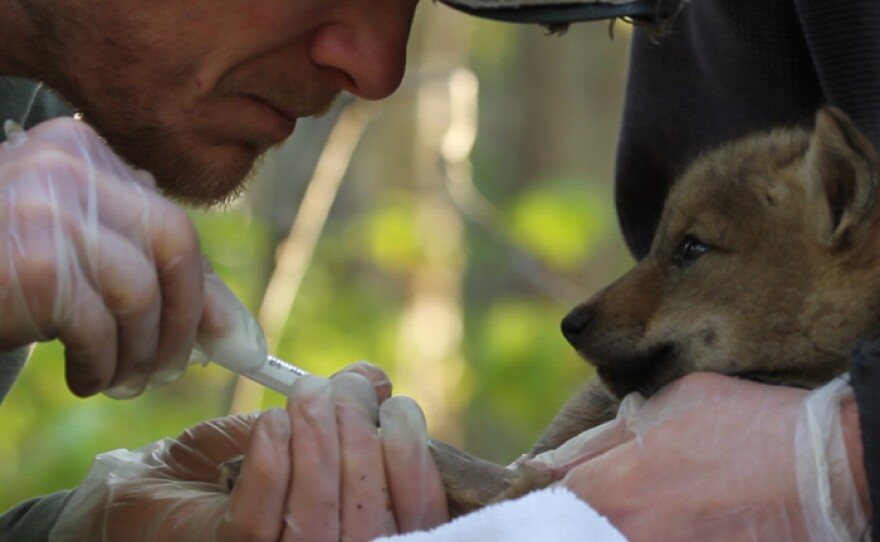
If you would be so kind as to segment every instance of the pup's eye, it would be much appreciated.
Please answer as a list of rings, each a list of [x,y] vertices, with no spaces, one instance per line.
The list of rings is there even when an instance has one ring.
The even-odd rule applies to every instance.
[[[709,251],[710,247],[695,237],[688,235],[684,239],[674,255],[673,256],[673,263],[680,267],[685,267],[693,263],[703,255]]]

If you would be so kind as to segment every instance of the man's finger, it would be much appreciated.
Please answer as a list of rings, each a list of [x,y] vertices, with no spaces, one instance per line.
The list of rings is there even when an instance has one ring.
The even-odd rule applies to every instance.
[[[285,411],[276,408],[265,411],[258,419],[252,433],[241,472],[231,496],[228,512],[222,520],[217,532],[218,542],[236,542],[241,540],[258,541],[276,541],[282,533],[285,499],[287,495],[290,476],[290,422]]]
[[[62,329],[58,337],[65,344],[65,371],[68,388],[77,396],[86,397],[97,393],[106,387],[112,379],[116,365],[116,325],[115,320],[102,301],[92,290],[84,288],[79,294],[79,301],[72,315],[72,324]]]
[[[282,540],[286,542],[335,542],[339,541],[340,479],[340,454],[331,384],[327,379],[313,376],[307,376],[295,380],[288,404],[288,412],[291,422],[291,451],[293,468],[287,508],[284,515],[285,527]]]
[[[117,333],[116,367],[107,394],[116,398],[128,398],[137,396],[144,390],[150,373],[155,369],[158,335],[158,327],[161,305],[158,280],[153,266],[138,249],[112,231],[103,231],[99,245],[96,268],[96,283],[105,305],[116,321]],[[74,320],[73,326],[80,325]]]
[[[403,532],[432,528],[448,520],[448,514],[445,492],[436,466],[427,447],[428,436],[425,419],[421,410],[415,402],[404,396],[396,396],[385,401],[380,408],[380,424],[389,490],[399,530]]]
[[[367,361],[357,361],[345,367],[333,375],[334,376],[344,373],[356,373],[368,379],[373,385],[378,402],[380,404],[390,397],[392,392],[392,384],[386,373],[379,367]]]
[[[159,342],[157,352],[157,371],[153,378],[153,383],[160,385],[177,379],[185,370],[195,339],[199,321],[204,309],[204,276],[198,239],[192,223],[183,211],[162,200],[164,210],[157,218],[157,228],[152,239],[152,248],[161,291],[162,306]]]
[[[336,400],[336,413],[341,453],[342,485],[341,511],[342,517],[342,538],[346,540],[371,540],[379,536],[396,533],[396,526],[388,492],[382,446],[378,434],[378,404],[372,382],[355,373],[342,373],[331,379]]]

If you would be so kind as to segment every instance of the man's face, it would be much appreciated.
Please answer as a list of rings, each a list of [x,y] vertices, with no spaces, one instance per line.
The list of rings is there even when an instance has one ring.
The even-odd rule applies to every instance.
[[[292,132],[298,118],[322,113],[342,89],[367,99],[384,98],[396,89],[403,75],[406,42],[417,0],[30,0],[25,3],[45,36],[35,60],[41,71],[37,75],[71,101],[121,155],[137,167],[151,171],[167,194],[192,202],[213,203],[234,194],[261,153],[285,140]]]

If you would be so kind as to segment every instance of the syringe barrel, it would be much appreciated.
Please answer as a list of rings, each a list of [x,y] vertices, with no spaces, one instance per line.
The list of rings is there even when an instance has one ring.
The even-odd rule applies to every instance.
[[[301,376],[309,374],[299,368],[287,363],[272,356],[267,356],[266,362],[259,370],[244,374],[244,376],[283,394],[288,395],[292,387],[294,381]]]

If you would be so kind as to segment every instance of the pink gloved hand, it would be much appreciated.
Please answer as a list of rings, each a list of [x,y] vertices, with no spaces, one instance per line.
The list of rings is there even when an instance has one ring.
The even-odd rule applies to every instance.
[[[87,124],[67,118],[45,122],[25,132],[11,132],[7,141],[0,146],[0,285],[0,352],[57,337],[66,347],[66,377],[70,390],[83,397],[102,391],[116,397],[133,397],[149,386],[175,380],[185,369],[204,307],[204,277],[199,245],[193,226],[185,212],[156,192],[151,175],[126,165]]]
[[[309,376],[296,381],[286,411],[274,408],[258,415],[228,417],[201,423],[175,439],[165,439],[135,451],[120,450],[100,455],[88,476],[64,510],[49,538],[53,542],[92,540],[104,542],[201,541],[366,541],[383,534],[428,528],[446,520],[445,493],[428,451],[424,419],[415,403],[404,397],[389,398],[390,385],[382,370],[361,362],[328,379]],[[220,464],[243,453],[246,458],[232,494],[220,482]]]
[[[427,432],[421,411],[413,401],[405,397],[391,397],[378,407],[376,395],[362,376],[342,373],[328,380],[314,377],[301,379],[295,385],[289,407],[292,435],[291,485],[285,515],[286,534],[283,540],[308,542],[335,541],[366,541],[384,535],[433,527],[447,520],[445,495],[439,475],[427,447]]]
[[[670,385],[645,402],[637,394],[625,398],[617,418],[525,463],[539,468],[567,472],[562,482],[606,517],[633,542],[699,540],[796,542],[801,541],[857,541],[866,527],[869,505],[862,462],[857,415],[851,390],[842,378],[814,391],[765,385],[713,374],[695,374]]]

